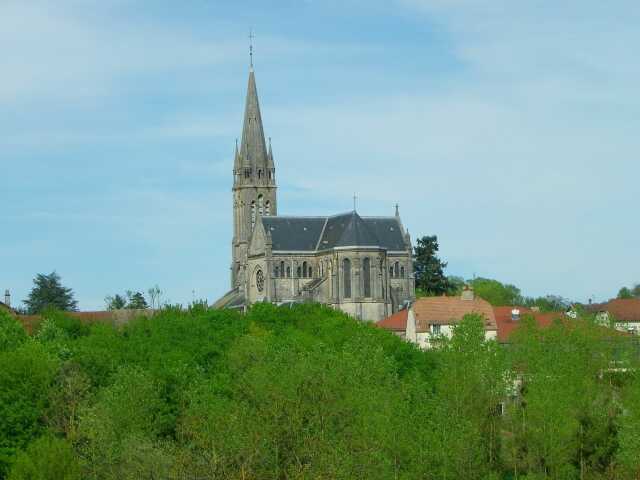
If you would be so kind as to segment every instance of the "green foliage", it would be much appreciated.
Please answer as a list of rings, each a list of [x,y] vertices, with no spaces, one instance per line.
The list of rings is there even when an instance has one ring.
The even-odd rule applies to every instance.
[[[5,311],[0,309],[0,353],[16,349],[26,341],[27,335],[24,329],[17,319]]]
[[[552,295],[547,295],[547,296],[535,298],[531,298],[531,297],[523,299],[523,305],[529,307],[537,307],[542,312],[553,312],[566,311],[571,306],[571,302],[563,297]]]
[[[230,311],[211,311],[202,302],[185,309],[169,306],[150,318],[140,317],[119,328],[107,324],[79,325],[65,314],[50,311],[31,339],[16,329],[15,320],[0,316],[0,332],[9,332],[0,355],[0,478],[81,478],[85,479],[192,478],[280,479],[285,478],[457,479],[544,478],[636,478],[638,471],[640,389],[634,377],[638,352],[628,338],[587,320],[561,321],[542,331],[525,315],[508,348],[485,340],[484,318],[470,314],[432,350],[424,351],[390,333],[323,306],[308,304],[287,308],[258,303],[245,315]]]
[[[53,308],[65,311],[73,311],[77,310],[77,302],[74,298],[74,294],[72,289],[62,286],[60,277],[55,271],[48,275],[38,274],[34,280],[34,285],[28,297],[24,302],[28,310],[29,314],[38,314],[49,308]]]
[[[150,308],[143,294],[139,292],[135,292],[127,291],[128,302],[126,306],[127,309],[145,309]]]
[[[470,284],[473,288],[476,295],[485,300],[494,306],[522,305],[523,301],[520,290],[516,286],[509,284],[503,284],[496,280],[479,277],[469,281]]]
[[[59,363],[47,350],[35,341],[27,341],[16,349],[0,353],[0,476],[7,471],[13,457],[19,449],[24,447],[41,432],[42,426],[39,421],[45,410],[48,399],[48,389],[55,377]]]
[[[126,307],[127,301],[125,297],[119,294],[113,296],[109,296],[105,297],[105,302],[107,310],[111,311],[116,310],[123,309]]]
[[[416,288],[426,295],[440,295],[449,292],[451,286],[447,278],[444,273],[447,263],[440,260],[437,254],[439,247],[436,235],[432,236],[425,236],[418,238],[414,251],[414,267]]]
[[[625,286],[620,289],[618,293],[617,298],[622,299],[627,299],[640,298],[640,284],[636,284],[634,287],[630,288]]]
[[[19,453],[9,475],[7,480],[81,480],[81,472],[77,458],[70,444],[66,441],[49,435],[45,435],[32,442],[25,450]]]

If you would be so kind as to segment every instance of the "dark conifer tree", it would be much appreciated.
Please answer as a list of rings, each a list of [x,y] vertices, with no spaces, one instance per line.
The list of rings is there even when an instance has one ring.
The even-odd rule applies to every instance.
[[[451,288],[450,282],[444,273],[447,263],[441,260],[437,255],[439,247],[436,235],[431,236],[425,236],[417,239],[417,244],[414,248],[414,269],[415,273],[416,287],[427,295],[441,295],[447,293]]]
[[[54,308],[65,311],[77,311],[77,302],[74,298],[74,293],[72,289],[62,286],[60,277],[55,271],[48,275],[38,274],[34,280],[34,285],[27,299],[23,301],[29,314],[37,314],[48,308]]]

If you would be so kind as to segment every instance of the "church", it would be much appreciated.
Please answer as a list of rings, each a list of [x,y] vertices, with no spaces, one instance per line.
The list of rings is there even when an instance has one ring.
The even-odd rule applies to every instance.
[[[278,305],[302,302],[318,302],[341,310],[360,320],[378,321],[393,313],[415,298],[411,240],[401,221],[397,207],[394,216],[365,217],[354,211],[330,216],[278,216],[276,169],[270,140],[267,148],[260,110],[254,69],[251,63],[249,75],[241,143],[236,145],[233,170],[233,230],[231,272],[231,290],[215,303],[213,307],[245,309],[255,302],[270,302]]]

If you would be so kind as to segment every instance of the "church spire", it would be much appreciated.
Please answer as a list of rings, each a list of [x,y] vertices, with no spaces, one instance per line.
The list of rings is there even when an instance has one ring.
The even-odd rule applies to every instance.
[[[267,165],[267,151],[256,86],[255,73],[251,67],[249,74],[243,129],[240,148],[240,156],[242,164],[253,169],[253,174],[259,169],[265,169]]]
[[[239,153],[238,146],[238,139],[236,138],[235,146],[234,159],[234,173],[239,175],[241,166]]]

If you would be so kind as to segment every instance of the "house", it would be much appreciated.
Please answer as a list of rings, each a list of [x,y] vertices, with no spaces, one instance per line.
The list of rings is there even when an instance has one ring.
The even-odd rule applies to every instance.
[[[452,336],[454,327],[468,314],[481,314],[485,321],[485,338],[488,340],[497,338],[497,326],[492,306],[483,299],[475,298],[473,290],[467,287],[459,297],[429,297],[419,298],[407,308],[396,313],[378,322],[377,326],[391,331],[402,338],[415,343],[424,349],[432,348],[433,339]]]
[[[495,318],[497,325],[497,340],[501,343],[509,343],[509,338],[513,332],[521,324],[522,316],[531,316],[540,328],[545,328],[550,326],[556,319],[560,319],[565,317],[564,312],[547,312],[543,313],[526,307],[518,306],[499,306],[493,308]]]
[[[596,314],[596,319],[601,323],[608,326],[613,322],[613,325],[617,330],[635,334],[640,334],[640,299],[636,298],[630,299],[613,299],[606,303],[587,305],[586,310]]]

